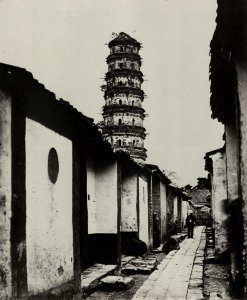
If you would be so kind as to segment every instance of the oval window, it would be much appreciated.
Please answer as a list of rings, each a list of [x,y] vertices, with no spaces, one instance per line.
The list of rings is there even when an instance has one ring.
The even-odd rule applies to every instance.
[[[57,152],[54,148],[51,148],[48,155],[48,173],[50,181],[54,184],[57,180],[59,171],[59,164]]]

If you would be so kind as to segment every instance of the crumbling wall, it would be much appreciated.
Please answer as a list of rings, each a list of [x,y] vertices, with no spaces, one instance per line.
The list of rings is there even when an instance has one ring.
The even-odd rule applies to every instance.
[[[226,186],[226,170],[225,153],[219,152],[212,156],[213,164],[213,174],[212,197],[212,209],[213,225],[215,233],[215,253],[222,253],[227,250],[228,246],[228,223],[226,208],[227,195]]]
[[[134,169],[132,170],[129,168],[125,166],[123,169],[123,173],[122,182],[123,186],[122,191],[121,216],[121,231],[124,232],[138,232],[137,215],[137,173]]]

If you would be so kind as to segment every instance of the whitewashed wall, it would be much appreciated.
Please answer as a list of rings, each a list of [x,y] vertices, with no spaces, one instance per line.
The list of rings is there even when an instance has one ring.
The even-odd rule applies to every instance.
[[[174,197],[174,222],[177,220],[178,216],[178,198],[176,194]]]
[[[40,124],[29,119],[26,119],[26,194],[27,214],[26,227],[27,261],[28,287],[29,294],[35,294],[41,292],[70,280],[73,276],[73,239],[72,216],[72,145],[71,141],[46,128]],[[58,155],[59,165],[59,171],[57,181],[53,184],[50,180],[48,174],[48,155],[49,151],[53,146],[56,150]]]
[[[227,249],[228,245],[227,222],[228,218],[225,206],[227,197],[226,182],[226,170],[225,153],[219,152],[211,156],[213,163],[213,174],[212,197],[212,208],[213,224],[215,231],[215,249],[216,253],[222,253]]]
[[[127,176],[123,177],[123,190],[122,194],[121,213],[121,231],[124,232],[137,232],[138,230],[137,217],[137,174],[130,174]]]
[[[182,212],[181,217],[182,215],[182,221],[181,219],[183,226],[184,226],[186,222],[186,220],[188,213],[189,207],[190,209],[188,202],[186,201],[182,201]]]
[[[140,177],[139,178],[139,239],[146,243],[149,247],[149,230],[148,226],[149,222],[148,213],[148,201],[147,186],[147,182],[145,181]]]
[[[96,169],[96,197],[97,215],[96,220],[97,218],[97,233],[108,233],[110,234],[117,233],[117,161],[112,161],[102,165]]]
[[[95,166],[93,161],[92,160],[88,158],[87,161],[87,198],[88,218],[88,233],[90,234],[97,233],[97,214],[96,195],[95,170]]]

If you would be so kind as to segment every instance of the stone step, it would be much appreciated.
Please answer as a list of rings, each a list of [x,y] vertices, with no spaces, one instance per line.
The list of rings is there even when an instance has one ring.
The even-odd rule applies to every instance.
[[[117,265],[110,265],[96,264],[91,267],[85,270],[81,273],[81,292],[83,295],[87,295],[91,293],[93,291],[99,286],[101,279],[109,275],[114,273],[117,269]]]
[[[150,258],[146,257],[147,258],[137,258],[132,260],[127,264],[122,267],[122,271],[120,271],[124,274],[151,274],[155,269],[157,265],[157,261],[155,258],[151,257]]]

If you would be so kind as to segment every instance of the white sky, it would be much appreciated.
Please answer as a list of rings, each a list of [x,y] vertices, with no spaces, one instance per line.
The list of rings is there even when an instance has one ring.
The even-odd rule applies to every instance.
[[[140,53],[143,59],[142,71],[146,80],[143,84],[143,89],[147,95],[144,104],[148,116],[144,123],[148,133],[145,145],[148,151],[148,162],[158,164],[161,169],[177,171],[180,185],[196,184],[196,178],[205,175],[203,158],[206,152],[222,146],[223,127],[218,123],[210,119],[208,67],[209,63],[209,44],[215,27],[216,7],[216,0],[66,0],[0,0],[0,61],[25,68],[33,73],[34,77],[56,94],[58,98],[63,98],[68,101],[83,113],[97,121],[101,120],[101,109],[104,104],[103,94],[100,89],[107,67],[105,59],[110,52],[106,44],[111,40],[112,33],[126,32],[144,45]]]

